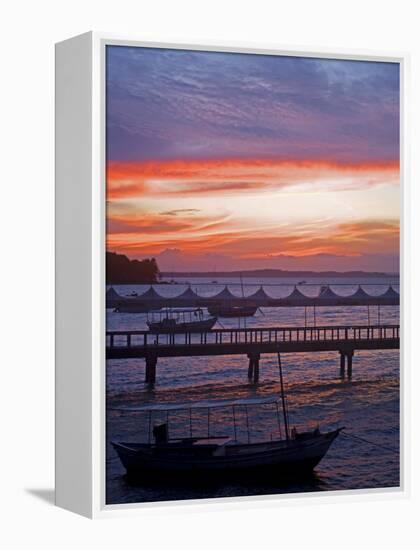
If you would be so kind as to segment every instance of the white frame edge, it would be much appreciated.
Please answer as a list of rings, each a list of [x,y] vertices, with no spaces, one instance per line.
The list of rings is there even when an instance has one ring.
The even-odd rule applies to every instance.
[[[407,89],[409,56],[405,53],[397,55],[366,51],[345,51],[317,48],[310,51],[304,47],[282,47],[278,45],[208,42],[204,44],[165,43],[153,40],[145,41],[108,34],[89,32],[56,45],[56,505],[89,517],[111,517],[156,512],[156,508],[179,512],[194,506],[198,509],[212,504],[227,510],[231,508],[288,505],[298,505],[321,502],[328,496],[330,503],[346,501],[377,500],[392,496],[407,497],[409,484],[409,399],[408,390],[409,368],[407,324],[410,317],[408,266],[409,192],[408,175],[408,112]],[[216,51],[391,62],[400,63],[401,199],[401,275],[403,282],[401,313],[402,333],[401,368],[401,482],[399,488],[340,491],[317,493],[240,497],[186,501],[105,505],[105,420],[105,114],[105,47],[112,45]]]
[[[92,396],[94,392],[91,379],[92,365],[91,357],[92,341],[92,286],[91,282],[92,262],[92,217],[93,207],[91,194],[92,176],[92,37],[90,33],[56,44],[56,133],[55,166],[56,192],[55,196],[56,220],[56,419],[56,464],[55,493],[57,505],[91,518],[93,489],[92,482]]]

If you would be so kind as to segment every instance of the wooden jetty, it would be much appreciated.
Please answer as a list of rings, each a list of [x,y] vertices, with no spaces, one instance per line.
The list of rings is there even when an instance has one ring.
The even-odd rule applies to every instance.
[[[261,354],[279,353],[300,353],[337,351],[340,356],[340,375],[344,378],[346,363],[348,377],[352,377],[352,363],[354,352],[360,350],[400,349],[400,325],[372,325],[291,327],[241,328],[225,329],[214,329],[210,331],[198,333],[188,332],[173,334],[152,334],[148,331],[106,331],[106,359],[144,358],[146,362],[145,382],[152,384],[155,382],[158,357],[182,357],[236,355],[246,355],[248,359],[248,377],[257,383],[259,377]]]

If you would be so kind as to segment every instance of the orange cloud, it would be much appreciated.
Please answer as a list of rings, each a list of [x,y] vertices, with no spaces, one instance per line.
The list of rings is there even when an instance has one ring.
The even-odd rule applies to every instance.
[[[330,254],[346,256],[375,253],[395,253],[399,246],[399,223],[394,219],[379,219],[385,206],[396,199],[386,188],[383,195],[370,200],[376,211],[365,210],[364,219],[343,223],[339,211],[347,206],[343,200],[337,211],[337,203],[327,201],[328,191],[371,189],[383,185],[397,185],[399,181],[399,164],[392,162],[345,164],[323,161],[232,160],[219,160],[122,163],[109,163],[107,194],[108,201],[107,236],[108,249],[134,256],[154,256],[167,249],[181,249],[183,253],[198,257],[207,254],[222,254],[233,258],[258,260],[283,256],[302,257],[319,254]],[[298,198],[292,203],[298,210],[302,203],[299,193],[306,197],[306,215],[289,223],[281,196],[273,199],[275,204],[279,200],[278,216],[272,212],[269,220],[263,205],[258,199],[267,191],[273,192],[279,189],[291,189]],[[350,211],[350,220],[355,219],[365,195],[361,194]],[[249,198],[246,213],[240,211],[241,194],[255,193]],[[314,190],[326,193],[315,200],[308,194]],[[316,213],[320,205],[328,204],[323,214]],[[267,202],[273,203],[270,195]]]
[[[379,162],[375,163],[343,164],[327,161],[281,161],[261,159],[225,159],[221,160],[146,162],[109,162],[107,168],[107,200],[135,197],[140,198],[148,195],[173,196],[211,195],[216,193],[233,194],[287,188],[304,184],[316,190],[320,186],[327,189],[331,186],[336,190],[358,189],[388,183],[399,183],[399,162]]]
[[[362,221],[335,225],[323,228],[314,226],[310,232],[306,227],[287,228],[274,234],[271,230],[245,229],[222,230],[215,234],[208,235],[194,231],[189,238],[180,239],[176,232],[156,232],[155,238],[150,239],[147,232],[147,239],[142,238],[142,230],[132,236],[125,234],[108,235],[108,248],[132,255],[155,255],[163,250],[178,247],[186,254],[197,255],[216,253],[242,259],[259,259],[286,255],[300,257],[318,254],[330,254],[348,256],[357,256],[361,254],[396,252],[399,246],[399,223],[387,220],[382,221]]]

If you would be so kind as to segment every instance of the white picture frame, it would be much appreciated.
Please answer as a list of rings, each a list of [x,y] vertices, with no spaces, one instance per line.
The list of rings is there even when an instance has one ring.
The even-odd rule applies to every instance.
[[[278,495],[271,497],[235,497],[211,501],[219,506],[241,506],[252,500],[256,505],[307,497],[315,502],[327,497],[333,499],[348,498],[380,498],[407,494],[409,473],[407,442],[409,427],[407,385],[409,362],[406,356],[406,328],[409,301],[407,280],[408,260],[406,256],[408,217],[407,107],[408,101],[407,83],[408,59],[407,54],[386,54],[362,51],[309,50],[268,45],[206,43],[192,44],[149,42],[99,33],[90,32],[56,44],[56,505],[91,518],[133,513],[150,506],[167,506],[171,503],[105,505],[105,54],[106,45],[119,45],[213,51],[288,55],[310,57],[396,62],[400,64],[401,86],[400,120],[401,140],[400,150],[402,207],[401,212],[401,417],[401,487],[393,489],[368,489],[360,491],[328,492],[320,494]],[[176,506],[206,505],[209,501],[176,502]]]

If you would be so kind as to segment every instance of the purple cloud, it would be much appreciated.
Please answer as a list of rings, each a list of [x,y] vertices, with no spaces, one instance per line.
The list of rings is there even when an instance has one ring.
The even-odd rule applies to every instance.
[[[392,63],[349,61],[278,56],[237,54],[113,46],[107,47],[107,138],[108,160],[185,159],[214,158],[320,158],[344,161],[397,160],[399,155],[399,65]]]

